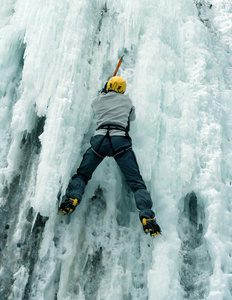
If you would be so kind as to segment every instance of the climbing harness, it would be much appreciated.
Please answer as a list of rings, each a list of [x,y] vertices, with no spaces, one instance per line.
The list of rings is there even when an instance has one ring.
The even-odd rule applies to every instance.
[[[115,157],[120,154],[123,153],[132,148],[132,146],[128,147],[123,148],[125,149],[120,149],[120,151],[115,151],[113,148],[113,147],[110,134],[110,130],[120,130],[125,132],[125,137],[130,140],[131,140],[127,128],[124,127],[120,125],[115,124],[112,124],[108,125],[100,125],[97,129],[97,130],[102,129],[106,129],[107,131],[105,135],[103,137],[100,143],[97,148],[98,149],[94,149],[92,146],[91,149],[97,156],[103,158],[106,156],[102,156],[99,152],[101,146],[106,137],[107,139],[108,137],[113,154],[112,156]]]

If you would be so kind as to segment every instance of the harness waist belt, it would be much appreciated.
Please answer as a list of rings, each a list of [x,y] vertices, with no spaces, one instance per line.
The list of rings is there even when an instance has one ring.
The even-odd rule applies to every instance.
[[[129,131],[124,127],[120,125],[114,124],[104,124],[106,125],[102,125],[98,126],[96,130],[103,129],[105,129],[109,131],[110,130],[119,130],[127,132]]]

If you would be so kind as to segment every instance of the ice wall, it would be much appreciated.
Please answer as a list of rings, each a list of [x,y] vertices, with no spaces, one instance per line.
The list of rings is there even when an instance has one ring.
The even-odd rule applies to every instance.
[[[0,253],[0,299],[79,299],[165,299],[232,299],[231,222],[232,110],[231,104],[232,92],[231,56],[232,48],[232,4],[227,0],[197,1],[188,0],[126,1],[101,0],[67,1],[3,0],[0,11],[0,151],[1,226]],[[157,220],[164,234],[153,239],[143,233],[133,197],[114,161],[108,158],[100,165],[88,185],[81,204],[72,216],[69,224],[57,212],[57,198],[64,193],[70,178],[75,172],[95,127],[90,103],[115,69],[119,56],[126,53],[119,74],[127,80],[128,86],[127,92],[136,106],[137,118],[130,128],[134,148],[142,174],[153,199]]]

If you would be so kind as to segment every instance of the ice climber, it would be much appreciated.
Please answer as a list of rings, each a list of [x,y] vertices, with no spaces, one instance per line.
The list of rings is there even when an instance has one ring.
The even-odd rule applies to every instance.
[[[97,128],[90,142],[91,146],[85,153],[76,174],[72,178],[66,191],[66,195],[62,198],[62,202],[59,209],[65,214],[73,212],[77,206],[81,201],[85,188],[93,173],[98,166],[106,156],[114,157],[121,170],[124,175],[127,182],[134,194],[136,205],[139,210],[139,217],[143,225],[144,232],[154,235],[161,233],[161,229],[154,218],[155,214],[152,210],[152,200],[140,173],[136,158],[132,148],[132,142],[128,132],[130,121],[135,120],[135,109],[130,98],[124,94],[126,87],[126,81],[122,78],[118,76],[113,76],[106,84],[101,93],[92,103],[92,107],[97,120]]]

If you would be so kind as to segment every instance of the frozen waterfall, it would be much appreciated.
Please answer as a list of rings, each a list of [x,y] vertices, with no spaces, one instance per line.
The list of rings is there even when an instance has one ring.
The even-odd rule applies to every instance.
[[[1,0],[0,17],[0,136],[0,299],[19,300],[174,300],[189,299],[228,300],[232,298],[232,85],[232,0],[117,0],[52,0],[48,1],[28,0]],[[131,124],[131,135],[140,170],[152,197],[157,220],[164,234],[153,238],[144,234],[138,215],[133,196],[113,159],[107,157],[97,169],[87,187],[81,204],[72,216],[69,224],[58,212],[57,198],[64,194],[70,178],[75,173],[95,128],[91,103],[115,69],[119,56],[126,54],[118,74],[127,80],[127,90],[136,108],[137,120]]]

